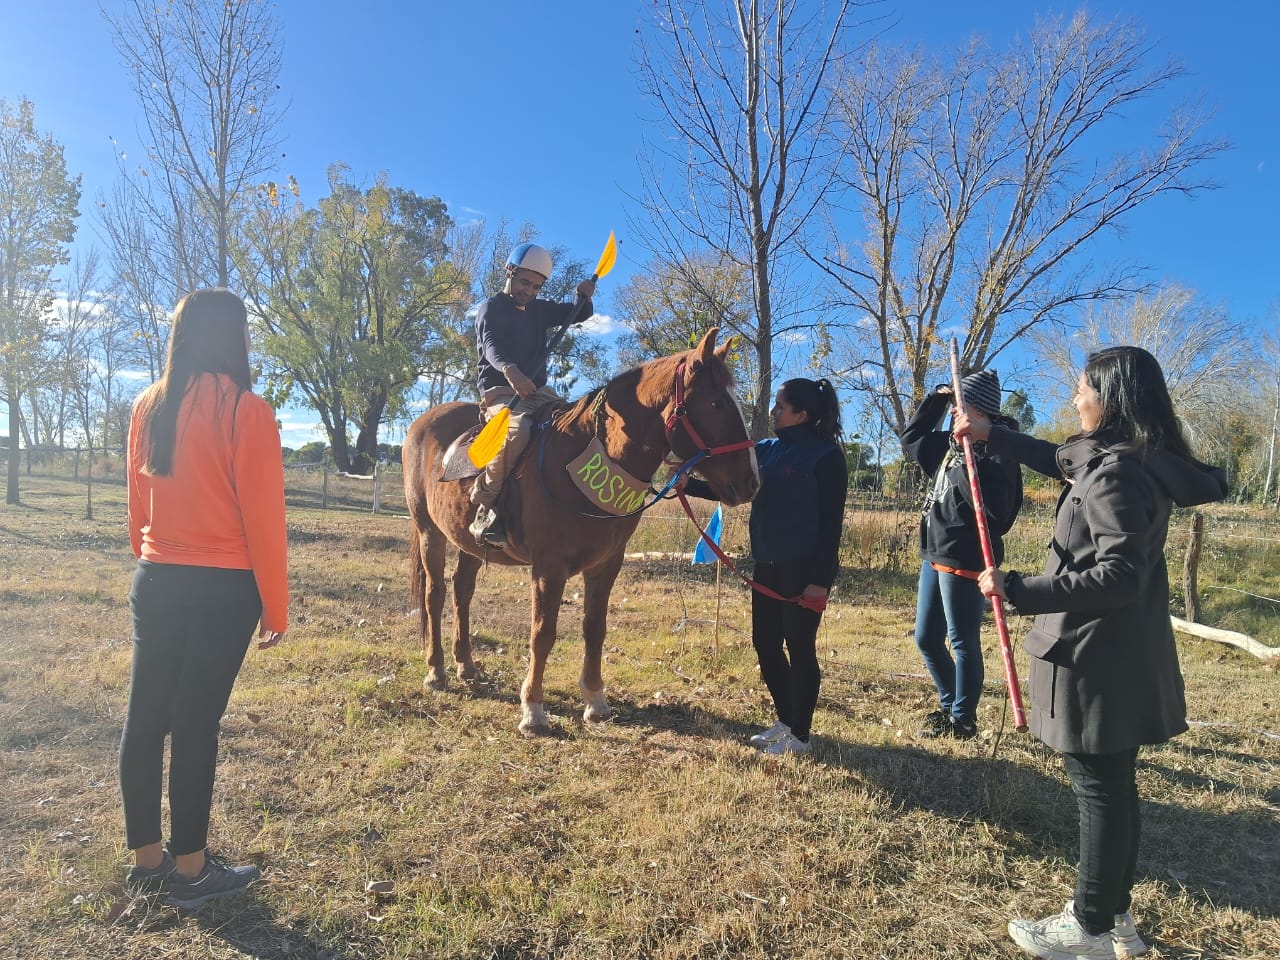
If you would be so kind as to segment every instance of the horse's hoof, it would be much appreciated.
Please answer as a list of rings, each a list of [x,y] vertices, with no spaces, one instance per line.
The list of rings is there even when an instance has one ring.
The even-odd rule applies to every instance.
[[[596,723],[608,721],[613,717],[614,713],[612,709],[606,704],[602,706],[589,705],[584,709],[583,716],[584,721],[588,723]]]
[[[535,724],[526,724],[522,722],[518,727],[519,731],[525,738],[532,739],[543,737],[551,736],[552,732],[550,725],[545,723]]]
[[[472,663],[458,665],[457,676],[460,681],[472,681],[479,678],[480,672],[473,662]]]
[[[429,673],[424,679],[423,683],[424,689],[439,691],[446,691],[448,688],[448,681],[446,677],[432,673]]]

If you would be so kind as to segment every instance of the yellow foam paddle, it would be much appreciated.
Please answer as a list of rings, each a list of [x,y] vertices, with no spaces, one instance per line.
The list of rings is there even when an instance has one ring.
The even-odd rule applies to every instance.
[[[505,444],[510,418],[510,410],[520,400],[517,393],[502,410],[488,421],[468,449],[468,457],[475,467],[483,469],[496,457]],[[606,245],[591,279],[597,281],[608,274],[616,262],[617,248],[615,234],[611,230]],[[583,301],[579,300],[574,306],[569,318],[547,345],[547,354],[551,351],[570,326],[575,323]]]

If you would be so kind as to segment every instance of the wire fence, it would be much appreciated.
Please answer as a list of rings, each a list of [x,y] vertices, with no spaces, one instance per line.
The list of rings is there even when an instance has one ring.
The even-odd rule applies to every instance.
[[[846,568],[910,573],[918,568],[918,522],[922,492],[908,483],[893,491],[850,490],[841,547],[842,563]],[[369,477],[343,473],[324,463],[286,464],[286,503],[290,508],[365,512],[407,517],[400,464],[380,462]],[[1204,549],[1228,561],[1216,565],[1219,570],[1231,569],[1231,558],[1239,554],[1265,555],[1280,564],[1280,514],[1266,509],[1218,503],[1205,510]],[[124,485],[126,461],[123,449],[50,449],[37,447],[19,450],[21,476]],[[1029,485],[1022,513],[1006,540],[1006,568],[1039,571],[1053,527],[1056,496],[1053,487]],[[627,548],[632,556],[691,556],[699,536],[675,500],[658,503],[644,514]],[[749,555],[748,507],[725,511],[720,544],[731,557]],[[1190,536],[1190,510],[1175,510],[1170,529],[1166,554],[1172,580],[1180,569]],[[1221,575],[1201,585],[1202,589],[1242,592],[1269,603],[1279,603],[1264,592],[1244,591]],[[694,511],[703,527],[714,510],[714,503],[692,500]],[[0,465],[8,451],[0,447]]]

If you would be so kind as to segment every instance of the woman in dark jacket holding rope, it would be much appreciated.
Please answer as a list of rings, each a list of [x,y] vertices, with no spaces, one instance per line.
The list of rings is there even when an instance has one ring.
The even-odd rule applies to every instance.
[[[1037,615],[1024,646],[1031,656],[1029,725],[1032,733],[1063,756],[1079,809],[1079,875],[1074,896],[1061,913],[1036,922],[1015,919],[1009,925],[1010,936],[1026,953],[1043,958],[1133,956],[1147,951],[1128,914],[1141,834],[1135,763],[1140,745],[1161,743],[1187,729],[1184,689],[1169,617],[1169,592],[1164,550],[1172,505],[1189,506],[1221,499],[1228,492],[1223,472],[1196,462],[1182,433],[1158,362],[1145,350],[1125,345],[1090,354],[1078,383],[1075,404],[1083,431],[1060,447],[1034,438],[958,417],[955,430],[1064,483],[1045,572],[1035,577],[987,569],[979,580],[983,593],[1007,599],[1019,613]]]
[[[778,721],[750,738],[750,743],[773,755],[811,753],[810,728],[819,693],[821,675],[816,652],[816,636],[827,596],[839,570],[838,554],[847,492],[847,465],[839,440],[841,433],[839,402],[829,381],[799,378],[786,381],[777,392],[771,415],[776,437],[759,441],[755,447],[761,474],[761,490],[752,503],[749,525],[756,583],[785,598],[804,597],[806,605],[752,590],[752,636],[762,675],[772,698]],[[714,499],[710,486],[697,478],[688,480],[686,493],[706,499]]]

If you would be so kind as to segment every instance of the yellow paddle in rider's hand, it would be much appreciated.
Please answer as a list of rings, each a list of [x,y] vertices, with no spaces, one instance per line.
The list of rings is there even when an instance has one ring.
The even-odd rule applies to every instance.
[[[483,469],[498,455],[505,443],[510,419],[510,410],[520,399],[518,394],[509,401],[507,405],[488,421],[468,449],[468,457],[475,467]],[[616,262],[617,248],[615,236],[612,230],[591,279],[595,282],[608,274]],[[547,344],[546,351],[549,355],[569,327],[575,323],[584,300],[579,299],[575,304],[567,321]]]

